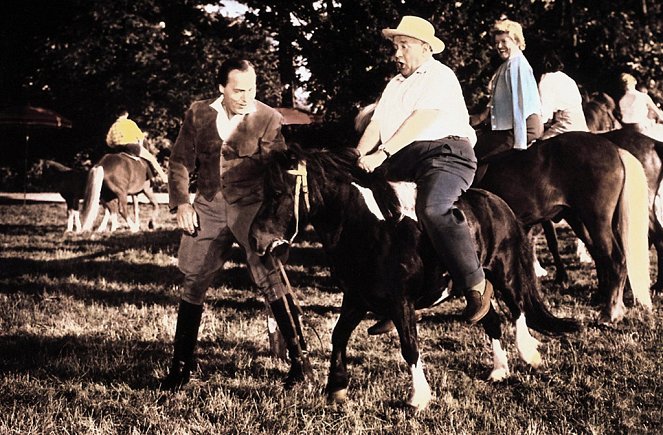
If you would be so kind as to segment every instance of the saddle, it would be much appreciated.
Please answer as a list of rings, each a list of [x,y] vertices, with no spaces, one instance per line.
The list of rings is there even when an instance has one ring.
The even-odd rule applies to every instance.
[[[478,161],[474,179],[471,185],[471,188],[477,188],[482,180],[490,164],[494,162],[501,161],[507,159],[516,154],[527,150],[520,150],[512,148],[507,150],[497,153],[485,156]]]

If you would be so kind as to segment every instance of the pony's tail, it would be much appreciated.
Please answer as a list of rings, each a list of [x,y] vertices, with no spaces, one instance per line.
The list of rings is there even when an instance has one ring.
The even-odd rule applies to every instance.
[[[93,225],[99,210],[99,202],[104,176],[104,170],[102,166],[95,166],[90,171],[88,175],[84,197],[82,216],[82,231],[90,231]]]
[[[523,310],[525,314],[527,326],[543,334],[554,334],[571,333],[579,331],[582,328],[577,320],[569,318],[560,318],[551,313],[543,301],[541,294],[536,283],[524,287],[531,290],[523,294]]]
[[[619,148],[619,154],[624,166],[625,174],[625,181],[620,199],[619,222],[621,240],[626,260],[627,272],[634,299],[638,303],[651,310],[652,306],[650,291],[648,235],[649,218],[648,203],[648,191],[647,182],[642,165],[632,154]]]
[[[515,248],[515,253],[518,257],[515,266],[518,270],[515,275],[519,277],[520,295],[511,295],[507,290],[506,294],[514,298],[510,305],[514,305],[525,314],[527,326],[541,333],[549,335],[578,332],[581,328],[580,324],[576,319],[558,317],[550,312],[543,300],[535,273],[532,246],[524,232],[520,229],[518,239],[520,239],[519,248]],[[514,312],[517,318],[520,313]]]

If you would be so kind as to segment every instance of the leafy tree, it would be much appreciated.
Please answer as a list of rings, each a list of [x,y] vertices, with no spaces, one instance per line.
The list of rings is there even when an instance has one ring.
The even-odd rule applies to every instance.
[[[103,151],[103,138],[118,105],[128,105],[135,120],[155,138],[175,139],[183,112],[192,100],[216,95],[216,68],[228,56],[248,57],[256,64],[260,78],[259,98],[270,104],[287,106],[295,104],[294,89],[307,90],[312,109],[324,117],[324,124],[310,128],[309,141],[328,145],[351,137],[351,121],[359,107],[376,100],[388,79],[396,72],[390,58],[393,53],[392,44],[381,36],[381,28],[396,26],[402,15],[413,14],[427,18],[434,24],[447,49],[436,57],[456,71],[471,109],[486,104],[486,86],[498,63],[489,30],[494,21],[504,15],[523,24],[527,41],[526,57],[535,65],[541,52],[555,49],[566,63],[566,70],[588,92],[604,89],[618,99],[620,91],[617,76],[627,70],[660,95],[663,23],[662,4],[655,0],[631,0],[596,2],[588,0],[462,0],[316,0],[244,0],[250,10],[243,17],[227,18],[217,9],[224,1],[182,0],[120,0],[112,2],[97,0],[9,0],[0,29],[0,102],[3,107],[25,101],[55,109],[75,122],[70,146],[61,148],[63,154],[83,149]],[[310,77],[300,74],[302,66],[310,72]]]

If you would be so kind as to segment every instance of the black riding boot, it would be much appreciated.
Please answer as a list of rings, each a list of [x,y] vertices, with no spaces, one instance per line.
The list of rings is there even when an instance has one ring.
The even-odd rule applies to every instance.
[[[286,305],[283,298],[270,303],[270,307],[278,324],[287,346],[291,366],[284,383],[286,389],[292,388],[295,384],[303,382],[308,379],[313,379],[314,373],[308,357],[306,345],[302,331],[300,319],[300,312],[291,295],[286,296],[288,304]]]
[[[171,367],[168,376],[161,381],[160,388],[164,390],[176,390],[189,382],[191,372],[195,367],[194,351],[197,341],[198,333],[202,315],[203,305],[195,305],[182,300],[179,307],[175,337],[174,342],[174,353]]]

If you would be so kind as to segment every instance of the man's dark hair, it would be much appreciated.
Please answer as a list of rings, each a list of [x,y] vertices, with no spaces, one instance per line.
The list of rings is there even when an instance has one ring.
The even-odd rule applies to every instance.
[[[234,70],[238,70],[243,72],[248,70],[254,68],[251,62],[247,60],[234,58],[231,58],[224,61],[221,66],[218,73],[217,79],[217,83],[224,87],[227,85],[228,79],[230,72]]]

